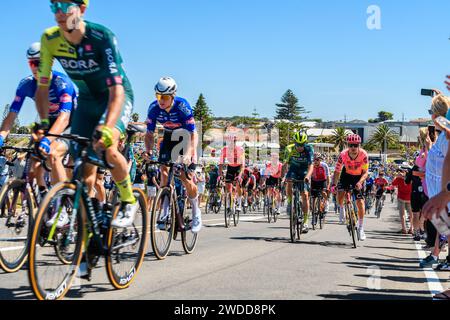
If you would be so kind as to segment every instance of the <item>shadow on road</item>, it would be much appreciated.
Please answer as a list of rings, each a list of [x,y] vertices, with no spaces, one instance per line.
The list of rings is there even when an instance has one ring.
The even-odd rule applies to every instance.
[[[406,290],[395,289],[375,290],[367,289],[369,288],[351,286],[347,285],[341,285],[341,287],[348,287],[350,291],[346,292],[331,292],[327,294],[322,294],[318,296],[326,299],[347,300],[430,300],[429,293],[428,291]]]
[[[31,287],[27,286],[23,286],[18,288],[12,289],[8,289],[0,288],[0,299],[3,300],[26,300],[35,299],[34,295],[31,290]]]

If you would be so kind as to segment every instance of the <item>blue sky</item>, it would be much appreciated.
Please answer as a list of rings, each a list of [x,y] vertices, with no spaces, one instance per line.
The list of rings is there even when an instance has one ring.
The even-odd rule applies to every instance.
[[[444,90],[445,75],[450,73],[450,18],[450,2],[446,0],[340,0],[290,0],[278,1],[256,0],[188,0],[157,1],[131,0],[126,1],[92,0],[85,19],[106,25],[117,35],[126,70],[134,89],[136,100],[135,109],[143,118],[152,99],[154,83],[163,75],[173,76],[179,84],[179,94],[195,104],[199,94],[203,93],[214,114],[218,116],[249,115],[255,106],[262,116],[274,117],[275,105],[287,89],[293,90],[312,117],[334,120],[343,119],[345,114],[350,119],[366,119],[374,117],[381,108],[395,113],[395,118],[399,120],[404,112],[406,119],[427,116],[430,100],[420,95],[420,89],[434,87]],[[0,22],[4,44],[1,55],[0,102],[1,107],[13,100],[16,87],[21,79],[29,74],[25,53],[29,44],[39,39],[43,30],[55,24],[47,0],[10,1]],[[381,10],[381,30],[369,30],[366,25],[367,9],[371,5],[378,5]],[[27,101],[20,117],[23,124],[33,121],[36,115],[33,102]]]

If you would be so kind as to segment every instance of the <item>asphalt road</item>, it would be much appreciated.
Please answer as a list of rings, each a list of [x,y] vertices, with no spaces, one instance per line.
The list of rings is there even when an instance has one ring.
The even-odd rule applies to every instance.
[[[185,255],[180,242],[176,241],[168,258],[164,261],[157,261],[152,253],[150,243],[147,248],[148,254],[136,280],[129,289],[116,292],[109,283],[103,264],[94,270],[92,282],[79,281],[75,289],[69,292],[66,299],[119,300],[137,299],[144,300],[262,300],[345,299],[371,300],[390,299],[431,299],[432,292],[449,286],[447,272],[436,273],[419,268],[419,255],[425,255],[410,237],[399,234],[400,226],[395,204],[387,203],[380,220],[370,215],[366,220],[367,240],[359,243],[358,249],[353,249],[350,237],[345,227],[338,224],[338,216],[333,212],[328,214],[325,229],[318,231],[311,231],[295,244],[289,242],[289,221],[284,214],[276,224],[268,224],[261,214],[253,214],[242,217],[239,227],[225,229],[222,215],[204,215],[204,228],[201,232],[196,250],[192,255]],[[0,299],[32,299],[26,269],[14,274],[0,273]]]

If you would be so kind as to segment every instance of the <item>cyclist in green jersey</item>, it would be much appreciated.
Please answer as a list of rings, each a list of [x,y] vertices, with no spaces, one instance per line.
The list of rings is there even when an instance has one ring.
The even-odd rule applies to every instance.
[[[308,140],[307,133],[297,132],[293,136],[295,143],[286,147],[286,151],[284,172],[287,171],[286,180],[286,187],[288,203],[288,214],[290,215],[292,201],[293,185],[293,180],[297,180],[304,181],[304,184],[299,185],[302,197],[302,209],[304,213],[304,233],[308,233],[309,229],[308,225],[309,205],[309,193],[310,189],[309,186],[313,172],[314,149],[311,145],[307,144]]]
[[[41,40],[41,61],[38,74],[38,88],[36,94],[37,105],[42,122],[40,127],[45,131],[48,126],[48,88],[51,78],[51,68],[55,58],[59,61],[66,72],[79,89],[78,107],[73,115],[72,128],[72,133],[89,138],[96,136],[101,136],[93,145],[95,152],[106,150],[106,160],[114,166],[111,172],[120,192],[122,204],[118,217],[112,222],[112,226],[121,228],[130,226],[133,222],[138,206],[132,191],[132,186],[125,158],[118,150],[118,145],[120,134],[124,134],[132,112],[133,104],[133,93],[131,85],[122,66],[122,59],[117,47],[117,41],[114,34],[106,27],[86,21],[83,18],[89,4],[89,0],[51,0],[51,7],[58,25],[45,31]],[[97,168],[89,164],[86,170],[86,183],[90,189],[90,195],[94,197],[94,187]]]

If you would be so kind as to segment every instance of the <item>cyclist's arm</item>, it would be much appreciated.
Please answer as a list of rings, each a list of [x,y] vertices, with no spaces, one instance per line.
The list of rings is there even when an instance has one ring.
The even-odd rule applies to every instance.
[[[368,172],[367,170],[363,170],[361,178],[359,182],[362,185],[364,185],[364,183],[368,177]]]
[[[6,138],[9,134],[12,127],[17,117],[17,113],[11,112],[9,112],[9,113],[7,116],[4,120],[0,130],[0,134],[3,138],[7,139]]]
[[[311,182],[312,173],[313,175],[314,165],[312,164],[310,164],[308,168],[307,174],[305,178],[308,178]]]
[[[113,129],[116,125],[117,122],[120,116],[125,99],[125,93],[123,85],[116,85],[109,88],[109,99],[105,124],[106,127]]]
[[[145,144],[147,153],[148,153],[152,154],[154,146],[154,132],[147,132],[145,138]]]
[[[70,113],[68,112],[61,112],[56,121],[48,133],[56,135],[61,135],[66,129],[69,125],[70,121]],[[52,137],[48,137],[48,139],[52,142],[58,138]]]

